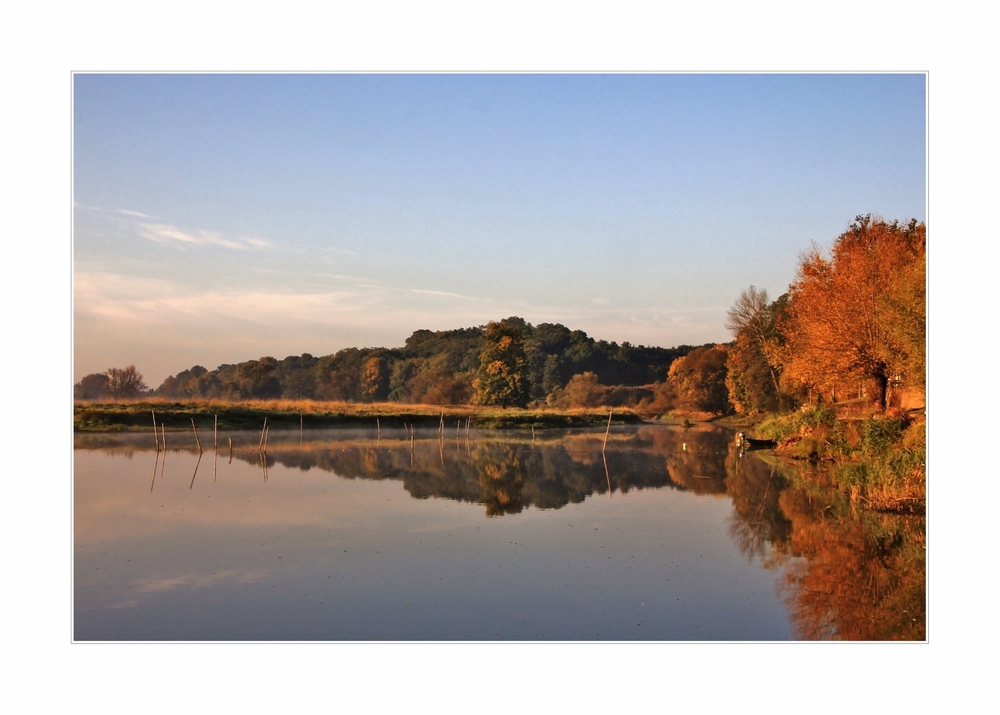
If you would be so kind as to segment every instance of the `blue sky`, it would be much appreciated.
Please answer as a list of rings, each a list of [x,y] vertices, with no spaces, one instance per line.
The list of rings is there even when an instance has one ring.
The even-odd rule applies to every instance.
[[[134,363],[152,386],[186,367],[308,352],[321,356],[349,346],[400,346],[413,330],[466,327],[516,314],[533,323],[559,322],[601,339],[665,346],[728,340],[724,314],[742,289],[753,284],[778,297],[794,277],[797,255],[815,242],[827,247],[857,214],[926,219],[926,86],[924,74],[757,75],[601,74],[142,75],[75,74],[73,82],[74,306],[74,376]]]

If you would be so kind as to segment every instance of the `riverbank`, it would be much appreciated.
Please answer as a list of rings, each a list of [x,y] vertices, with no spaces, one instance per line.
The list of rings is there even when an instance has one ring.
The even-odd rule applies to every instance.
[[[154,415],[157,427],[172,431],[190,429],[192,419],[198,427],[213,429],[218,419],[218,429],[260,429],[266,417],[268,426],[277,429],[311,429],[343,426],[420,427],[440,427],[442,418],[447,429],[465,428],[467,423],[475,428],[560,428],[604,426],[608,423],[608,410],[604,408],[582,409],[528,409],[469,406],[410,405],[395,403],[360,403],[280,400],[236,402],[217,400],[161,400],[152,399],[132,402],[75,402],[73,416],[74,432],[152,431]],[[631,410],[616,407],[612,415],[612,425],[640,424],[644,420]]]
[[[923,410],[906,413],[898,411],[884,415],[875,414],[862,418],[839,418],[832,410],[821,407],[815,407],[787,415],[769,417],[759,422],[752,431],[752,435],[776,441],[775,455],[825,466],[824,472],[834,486],[849,496],[852,504],[877,511],[904,513],[924,513],[926,506],[926,416]]]

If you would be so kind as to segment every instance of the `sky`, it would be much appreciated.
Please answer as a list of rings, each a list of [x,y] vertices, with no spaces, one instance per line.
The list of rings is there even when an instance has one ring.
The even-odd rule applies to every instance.
[[[78,74],[72,80],[74,378],[134,363],[151,387],[196,363],[210,369],[263,356],[326,355],[347,347],[400,347],[414,330],[467,328],[516,314],[533,324],[556,321],[598,339],[666,347],[728,341],[724,315],[742,290],[753,284],[777,299],[794,279],[798,256],[814,243],[827,248],[858,214],[874,213],[890,220],[926,219],[926,74]]]

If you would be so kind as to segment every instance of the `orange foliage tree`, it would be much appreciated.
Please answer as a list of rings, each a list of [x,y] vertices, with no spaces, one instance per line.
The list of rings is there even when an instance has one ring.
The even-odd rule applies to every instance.
[[[846,379],[870,379],[876,382],[878,407],[884,412],[888,387],[893,376],[904,372],[913,348],[900,342],[900,335],[919,333],[922,342],[922,329],[902,330],[897,321],[909,319],[897,306],[902,296],[923,296],[923,292],[899,291],[899,282],[904,276],[911,277],[916,266],[926,261],[926,226],[914,220],[903,226],[867,215],[857,217],[845,233],[837,238],[829,259],[816,247],[802,256],[795,281],[790,288],[791,301],[783,330],[786,339],[784,364],[786,376],[802,384],[822,389],[835,387]]]
[[[674,361],[668,372],[668,382],[674,391],[680,406],[721,415],[730,410],[729,394],[725,383],[727,374],[727,348],[723,345],[697,347],[685,356]]]

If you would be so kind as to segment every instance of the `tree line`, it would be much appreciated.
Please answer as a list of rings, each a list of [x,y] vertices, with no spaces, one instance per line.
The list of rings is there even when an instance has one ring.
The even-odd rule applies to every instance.
[[[401,348],[349,348],[321,357],[305,354],[278,359],[269,356],[236,364],[224,364],[211,371],[199,364],[168,377],[154,390],[143,388],[128,394],[109,392],[105,373],[85,376],[75,387],[75,399],[128,398],[147,394],[169,398],[260,399],[292,399],[446,405],[471,404],[521,406],[537,403],[579,408],[604,404],[633,406],[652,397],[654,383],[663,380],[672,362],[695,348],[691,346],[663,348],[595,340],[582,331],[551,323],[532,325],[516,315],[481,326],[442,331],[416,330]]]

